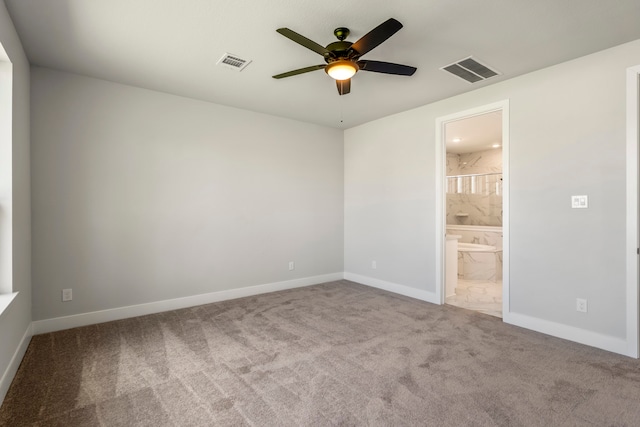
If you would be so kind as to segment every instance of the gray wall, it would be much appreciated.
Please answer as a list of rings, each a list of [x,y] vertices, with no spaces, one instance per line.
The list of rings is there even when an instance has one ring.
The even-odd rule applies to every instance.
[[[435,293],[436,245],[436,141],[434,128],[436,118],[506,99],[510,99],[510,254],[511,312],[614,337],[625,338],[625,108],[626,68],[640,63],[640,40],[627,44],[347,130],[345,134],[345,272],[352,273]],[[589,194],[590,209],[570,209],[571,194]],[[589,314],[575,312],[576,297],[589,299]],[[377,260],[377,270],[371,269],[371,260]]]
[[[40,68],[32,68],[33,264],[34,320],[44,319],[343,271],[343,131]],[[73,288],[73,302],[61,303],[61,289]],[[288,271],[288,261],[295,261],[295,271]]]
[[[11,189],[10,194],[2,194],[1,209],[3,233],[1,238],[6,237],[6,227],[10,227],[11,253],[7,254],[3,249],[0,257],[11,257],[11,290],[19,294],[5,312],[0,315],[0,378],[6,372],[22,338],[29,329],[31,318],[31,280],[30,259],[31,247],[30,224],[30,193],[29,136],[29,66],[21,45],[3,1],[0,1],[0,41],[12,64],[13,70],[12,134],[11,141],[12,158]]]

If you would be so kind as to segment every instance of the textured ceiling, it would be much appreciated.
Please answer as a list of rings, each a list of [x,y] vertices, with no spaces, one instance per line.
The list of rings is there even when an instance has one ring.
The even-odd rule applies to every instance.
[[[640,38],[640,0],[395,0],[323,0],[233,0],[5,0],[31,64],[221,104],[339,128],[346,128],[465,92],[528,72]],[[363,58],[412,65],[419,69],[413,77],[403,77],[360,71],[353,79],[350,95],[338,96],[334,81],[321,70],[276,81],[271,75],[323,62],[322,57],[276,33],[278,27],[287,27],[323,45],[335,41],[333,29],[342,25],[350,28],[353,42],[390,17],[400,21],[405,27]],[[472,85],[444,72],[438,68],[471,55],[504,73],[490,80]],[[215,65],[225,51],[254,61],[241,73]]]

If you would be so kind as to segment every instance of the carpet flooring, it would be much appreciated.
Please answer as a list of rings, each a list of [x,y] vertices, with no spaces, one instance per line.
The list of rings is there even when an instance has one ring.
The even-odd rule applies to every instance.
[[[300,425],[471,426],[640,426],[640,361],[504,324],[498,318],[448,306],[433,305],[347,281],[340,281],[34,336],[0,410],[0,426],[198,426],[223,425],[286,426]]]

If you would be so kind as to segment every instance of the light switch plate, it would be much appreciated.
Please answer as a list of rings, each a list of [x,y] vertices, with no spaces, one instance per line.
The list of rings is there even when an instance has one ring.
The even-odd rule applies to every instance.
[[[571,204],[572,208],[576,209],[577,208],[588,208],[588,196],[586,195],[574,195],[572,196],[571,197]]]
[[[63,289],[62,292],[62,301],[65,302],[72,301],[73,298],[72,293],[72,289]]]

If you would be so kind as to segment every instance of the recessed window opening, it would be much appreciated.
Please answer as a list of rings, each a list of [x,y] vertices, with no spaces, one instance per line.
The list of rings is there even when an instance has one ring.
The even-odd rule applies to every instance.
[[[12,274],[12,146],[12,65],[0,44],[0,295],[13,293]]]

